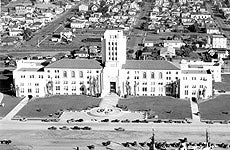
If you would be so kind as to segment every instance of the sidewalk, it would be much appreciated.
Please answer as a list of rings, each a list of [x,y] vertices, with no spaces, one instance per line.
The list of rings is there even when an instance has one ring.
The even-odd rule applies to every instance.
[[[0,105],[2,101],[3,100],[4,94],[0,92]]]
[[[108,108],[109,107],[115,107],[117,104],[119,100],[119,96],[117,94],[113,93],[107,95],[103,97],[102,96],[102,101],[100,103],[100,107]]]
[[[198,104],[194,102],[190,99],[190,102],[192,114],[192,122],[195,123],[200,123],[201,119],[200,120],[200,115],[199,111]]]
[[[11,120],[23,107],[27,104],[29,100],[28,97],[26,97],[20,101],[18,105],[14,108],[3,118],[2,117],[2,121],[9,120]]]

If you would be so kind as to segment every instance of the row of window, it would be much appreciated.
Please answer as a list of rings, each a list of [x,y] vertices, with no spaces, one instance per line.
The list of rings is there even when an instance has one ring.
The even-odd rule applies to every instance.
[[[29,75],[29,78],[34,78],[36,76],[32,75]],[[42,79],[43,79],[43,75],[39,75],[38,77]],[[25,75],[21,75],[21,78],[26,78],[26,76]]]
[[[200,80],[206,81],[208,80],[204,77],[200,77]],[[183,77],[183,80],[188,80],[188,77]],[[193,80],[194,80],[198,79],[195,77],[190,78]]]
[[[24,83],[20,83],[20,86],[24,86],[26,84]],[[39,83],[36,83],[33,85],[38,86],[39,86]],[[29,83],[26,85],[30,86],[33,84]]]
[[[189,85],[185,85],[185,88],[189,88]],[[192,88],[196,88],[196,85],[192,85]],[[204,88],[204,86],[202,85],[198,86],[201,88]]]

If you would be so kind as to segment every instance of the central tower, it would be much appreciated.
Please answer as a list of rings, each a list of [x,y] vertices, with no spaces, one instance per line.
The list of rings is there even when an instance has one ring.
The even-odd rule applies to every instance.
[[[105,95],[111,92],[118,93],[119,93],[119,74],[122,67],[122,65],[126,63],[126,35],[125,37],[122,30],[106,30],[102,39],[102,61],[105,66],[103,70],[103,88],[102,95]]]

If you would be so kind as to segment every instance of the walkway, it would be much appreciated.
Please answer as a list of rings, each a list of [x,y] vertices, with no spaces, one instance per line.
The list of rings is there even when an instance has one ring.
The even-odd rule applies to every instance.
[[[117,94],[113,93],[107,95],[103,97],[102,96],[102,101],[100,103],[100,107],[107,108],[114,107],[118,104],[119,98],[119,96]]]
[[[23,107],[27,104],[29,100],[28,97],[26,97],[20,101],[18,105],[14,108],[3,118],[1,119],[5,121],[6,120],[11,120]]]
[[[200,115],[199,111],[198,104],[194,102],[190,99],[190,102],[192,114],[192,123],[200,123],[201,122]]]
[[[4,94],[0,92],[0,105],[2,101],[3,100]]]

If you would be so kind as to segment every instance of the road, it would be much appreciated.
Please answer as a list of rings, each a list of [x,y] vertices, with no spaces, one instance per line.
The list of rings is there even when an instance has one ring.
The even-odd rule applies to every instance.
[[[83,123],[67,124],[63,122],[53,123],[44,123],[37,121],[20,122],[18,121],[0,121],[0,134],[2,139],[11,139],[14,145],[26,145],[34,148],[32,150],[70,150],[74,147],[79,146],[81,150],[86,150],[88,145],[92,145],[92,144],[96,146],[95,150],[103,150],[107,149],[102,147],[101,143],[109,140],[119,142],[134,142],[132,141],[142,142],[146,141],[152,134],[152,129],[156,130],[155,131],[155,137],[156,141],[160,141],[177,142],[179,138],[187,137],[188,141],[197,142],[205,142],[205,131],[207,127],[210,132],[211,142],[216,143],[230,143],[230,125],[213,124],[209,125],[205,124],[169,124],[161,123],[163,124],[143,123],[87,123]],[[53,125],[59,127],[66,125],[69,127],[72,126],[77,125],[81,127],[86,126],[92,127],[93,131],[71,131],[73,130],[65,131],[58,130],[54,131],[48,131],[47,128]],[[121,147],[118,145],[111,144],[113,145],[111,147],[117,150],[127,150],[127,148]],[[117,132],[113,129],[118,127],[122,127],[127,131],[121,132]]]

